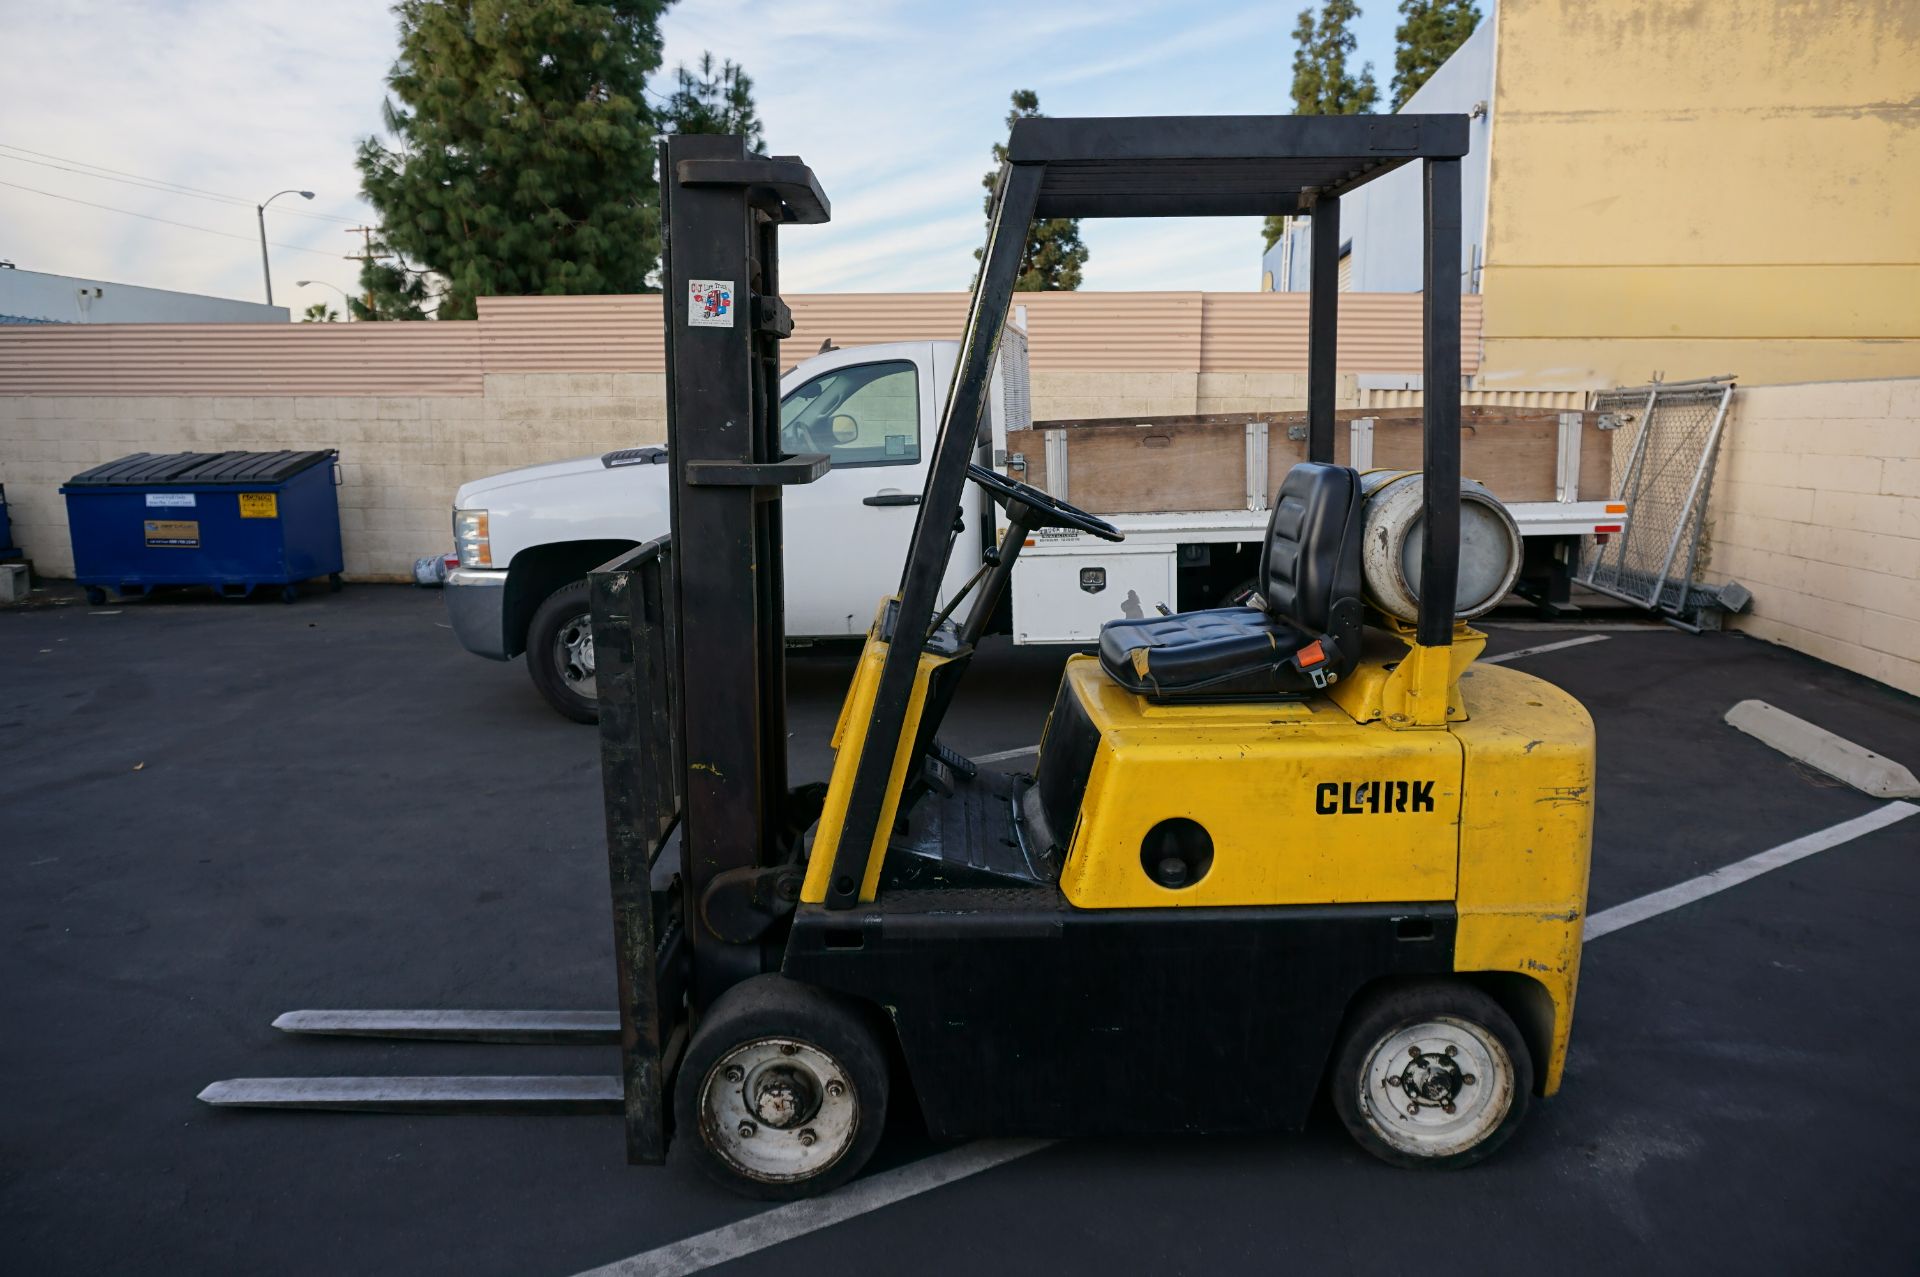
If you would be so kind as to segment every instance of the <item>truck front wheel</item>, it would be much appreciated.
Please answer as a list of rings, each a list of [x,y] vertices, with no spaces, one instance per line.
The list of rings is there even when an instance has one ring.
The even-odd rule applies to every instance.
[[[534,614],[528,630],[526,648],[529,673],[538,692],[557,712],[579,723],[597,723],[597,694],[587,581],[581,580],[565,585],[547,597]]]

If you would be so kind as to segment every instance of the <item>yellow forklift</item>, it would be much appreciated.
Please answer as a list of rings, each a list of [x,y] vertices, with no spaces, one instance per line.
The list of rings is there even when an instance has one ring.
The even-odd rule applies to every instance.
[[[607,1107],[624,1113],[630,1161],[662,1162],[674,1132],[708,1173],[746,1195],[787,1199],[825,1191],[855,1175],[878,1143],[890,1106],[915,1106],[936,1137],[1241,1131],[1298,1128],[1323,1085],[1357,1142],[1406,1167],[1462,1166],[1492,1153],[1562,1076],[1581,948],[1591,834],[1595,739],[1585,710],[1560,689],[1513,669],[1475,664],[1485,637],[1455,616],[1461,586],[1459,208],[1465,117],[1433,116],[1033,119],[1016,122],[899,592],[879,603],[832,738],[836,759],[827,785],[788,785],[780,489],[824,474],[827,459],[780,435],[778,343],[792,328],[778,293],[778,228],[827,221],[829,204],[804,163],[750,154],[738,138],[670,137],[662,165],[673,532],[592,575],[620,1010],[594,1023],[474,1021],[487,1013],[294,1013],[388,1018],[330,1030],[426,1035],[561,1041],[569,1031],[619,1037],[624,1072],[607,1079],[325,1079],[219,1082],[203,1096],[220,1104],[355,1108]],[[940,742],[939,729],[1030,537],[1049,528],[1120,540],[1100,517],[976,463],[989,382],[1031,222],[1052,217],[1252,216],[1280,210],[1312,218],[1308,460],[1288,472],[1273,503],[1252,605],[1111,622],[1095,653],[1068,660],[1031,775],[981,769]],[[1344,193],[1409,165],[1424,186],[1424,477],[1384,483],[1333,463],[1339,210]],[[959,536],[990,537],[989,565],[954,599],[936,595]],[[1414,523],[1377,528],[1371,494],[1423,483]],[[967,481],[993,494],[998,528],[967,527],[959,517]],[[1376,571],[1399,571],[1418,611],[1381,610]]]

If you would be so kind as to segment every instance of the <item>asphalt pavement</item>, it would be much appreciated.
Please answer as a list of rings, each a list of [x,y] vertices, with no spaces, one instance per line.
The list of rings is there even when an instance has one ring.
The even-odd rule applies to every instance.
[[[626,1167],[617,1120],[605,1117],[415,1117],[214,1111],[193,1098],[215,1078],[307,1074],[613,1072],[611,1049],[293,1040],[268,1027],[279,1012],[302,1007],[609,1008],[614,997],[595,733],[546,710],[523,671],[459,652],[432,591],[352,586],[291,605],[170,597],[91,608],[76,596],[0,613],[0,1273],[573,1274],[747,1219],[764,1209],[711,1186],[677,1156],[664,1170]],[[1298,1136],[1069,1141],[731,1261],[724,1273],[1239,1272],[1912,1272],[1920,1244],[1920,1091],[1905,1072],[1920,1050],[1920,819],[1904,821],[1593,942],[1586,953],[1567,1084],[1492,1162],[1463,1173],[1418,1176],[1373,1163],[1324,1111]],[[1920,701],[1744,636],[1636,627],[1513,662],[1576,693],[1601,733],[1592,909],[1635,898],[1881,807],[1719,722],[1735,701],[1757,696],[1920,770]],[[1033,744],[1049,707],[1063,655],[991,642],[974,665],[943,737],[974,755]],[[829,644],[791,655],[794,779],[819,779],[854,649]],[[869,1174],[918,1165],[944,1150],[899,1120]],[[1494,628],[1490,652],[1536,646],[1587,631]]]

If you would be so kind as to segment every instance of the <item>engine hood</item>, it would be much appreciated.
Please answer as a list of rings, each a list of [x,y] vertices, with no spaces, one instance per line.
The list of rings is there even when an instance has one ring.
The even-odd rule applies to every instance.
[[[567,479],[604,473],[609,470],[602,454],[551,462],[505,471],[463,484],[455,493],[455,508],[487,508],[489,498],[501,496],[524,497],[526,493],[511,491],[532,484],[549,484]],[[610,468],[625,471],[657,471],[663,478],[669,473],[666,466],[641,464],[633,466],[621,465]]]

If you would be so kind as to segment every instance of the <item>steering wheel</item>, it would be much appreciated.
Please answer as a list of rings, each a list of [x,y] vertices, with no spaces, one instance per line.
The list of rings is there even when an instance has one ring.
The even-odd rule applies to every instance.
[[[969,463],[967,476],[987,490],[1004,510],[1014,503],[1026,506],[1033,516],[1032,528],[1058,527],[1082,531],[1109,542],[1122,542],[1125,536],[1109,522],[1021,481],[1014,480],[975,463]]]

